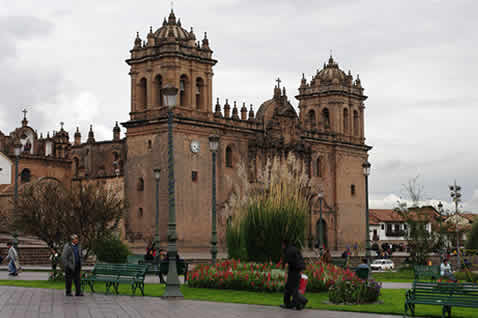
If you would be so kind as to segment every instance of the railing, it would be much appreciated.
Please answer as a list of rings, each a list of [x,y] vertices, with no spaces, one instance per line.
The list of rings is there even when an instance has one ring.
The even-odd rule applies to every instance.
[[[405,231],[403,230],[400,230],[396,231],[386,231],[386,236],[391,237],[401,237],[405,236]]]

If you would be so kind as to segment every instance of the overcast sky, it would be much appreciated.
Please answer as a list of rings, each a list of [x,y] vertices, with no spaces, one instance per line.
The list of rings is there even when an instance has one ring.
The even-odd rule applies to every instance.
[[[298,104],[295,98],[302,74],[310,79],[329,57],[330,51],[342,69],[359,75],[368,97],[366,104],[366,143],[373,146],[370,156],[372,171],[370,178],[371,208],[393,207],[403,193],[402,185],[419,174],[426,200],[450,202],[448,187],[455,179],[463,188],[463,210],[478,212],[478,150],[476,146],[478,109],[478,35],[478,1],[411,1],[227,0],[175,0],[173,9],[187,30],[192,26],[198,39],[206,32],[218,63],[215,67],[213,94],[223,102],[225,98],[257,106],[272,97],[275,78],[280,77],[294,106]],[[170,11],[170,1],[156,0],[125,1],[121,0],[82,1],[64,0],[22,0],[14,1],[0,0],[0,130],[7,134],[20,124],[23,107],[28,109],[29,124],[40,132],[59,130],[61,120],[72,136],[77,125],[86,139],[89,124],[93,124],[97,140],[111,139],[114,121],[127,121],[130,108],[130,81],[126,62],[137,30],[145,38],[150,26],[156,30]]]

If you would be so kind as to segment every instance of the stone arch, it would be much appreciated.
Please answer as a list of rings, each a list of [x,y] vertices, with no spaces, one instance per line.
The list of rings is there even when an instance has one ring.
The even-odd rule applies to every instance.
[[[184,74],[180,76],[179,95],[179,105],[181,106],[185,106],[190,104],[189,97],[190,85],[188,77]]]
[[[147,107],[147,83],[147,79],[144,77],[143,77],[139,80],[137,90],[138,94],[137,97],[138,105],[139,107],[143,107],[145,110]]]
[[[314,110],[312,109],[310,110],[309,110],[307,118],[308,122],[309,128],[312,129],[316,128],[316,114]]]
[[[137,183],[137,191],[141,192],[144,191],[144,179],[141,177],[139,177]]]
[[[359,130],[360,132],[359,125],[359,115],[357,110],[354,110],[353,113],[353,122],[354,136],[358,137],[359,135]]]
[[[157,74],[154,79],[155,100],[154,102],[155,106],[159,107],[163,106],[163,99],[162,92],[161,90],[163,86],[163,82],[162,77],[160,74]]]
[[[201,111],[204,107],[204,98],[205,92],[204,85],[204,81],[201,77],[197,77],[196,79],[195,88],[196,108]]]
[[[349,113],[347,108],[344,108],[343,111],[343,130],[344,134],[347,134],[349,129]]]
[[[320,247],[328,248],[328,235],[327,225],[326,221],[322,218],[321,220],[319,219],[317,220],[316,225],[316,242],[319,248]],[[322,239],[320,236],[320,225],[322,222]]]
[[[322,122],[325,129],[329,129],[331,127],[330,114],[329,110],[328,108],[324,108],[322,111]]]

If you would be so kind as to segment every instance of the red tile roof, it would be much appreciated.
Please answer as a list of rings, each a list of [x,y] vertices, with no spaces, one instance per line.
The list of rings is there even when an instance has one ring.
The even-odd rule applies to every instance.
[[[370,211],[369,209],[370,220],[370,224],[378,224],[381,222],[403,222],[403,218],[399,213],[394,210],[390,209],[371,209]],[[376,222],[377,223],[372,223],[372,222]]]

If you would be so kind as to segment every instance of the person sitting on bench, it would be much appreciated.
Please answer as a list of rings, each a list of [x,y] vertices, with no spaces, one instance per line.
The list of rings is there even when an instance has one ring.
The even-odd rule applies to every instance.
[[[440,276],[443,277],[444,277],[454,282],[457,282],[457,280],[453,274],[451,268],[450,264],[449,264],[447,259],[445,258],[440,266]]]

